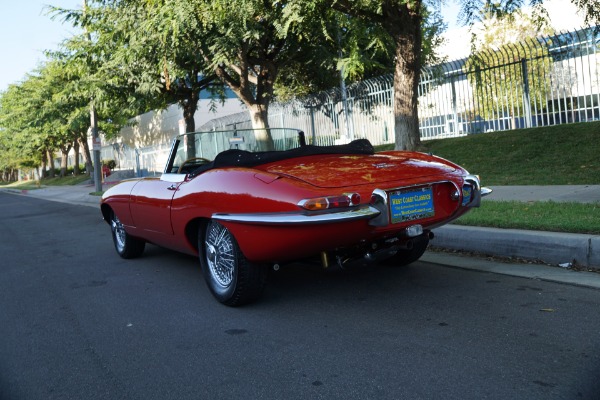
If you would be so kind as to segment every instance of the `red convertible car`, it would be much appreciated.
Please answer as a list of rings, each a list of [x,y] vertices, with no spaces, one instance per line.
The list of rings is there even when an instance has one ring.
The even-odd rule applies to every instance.
[[[141,255],[147,242],[199,257],[204,277],[213,295],[224,304],[235,306],[256,300],[263,290],[269,267],[279,268],[283,263],[315,257],[326,267],[332,264],[343,265],[357,260],[382,261],[392,265],[404,265],[420,259],[433,235],[432,230],[457,218],[480,204],[481,198],[492,190],[480,187],[479,179],[459,166],[441,158],[418,152],[394,151],[375,152],[369,141],[361,139],[343,145],[327,146],[306,145],[303,132],[293,130],[271,130],[268,135],[271,151],[259,151],[263,143],[253,131],[238,131],[189,133],[175,138],[163,175],[159,177],[126,180],[106,191],[101,200],[102,217],[110,224],[116,252],[123,258],[133,258]]]

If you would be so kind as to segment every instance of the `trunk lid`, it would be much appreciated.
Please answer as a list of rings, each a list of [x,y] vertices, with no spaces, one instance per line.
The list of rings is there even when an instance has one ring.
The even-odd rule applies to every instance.
[[[457,169],[454,165],[442,159],[421,153],[405,152],[397,152],[388,154],[380,153],[372,155],[321,155],[289,159],[265,165],[264,169],[269,172],[298,179],[315,186],[325,188],[334,188],[350,186],[379,184],[394,181],[409,180],[450,173]]]

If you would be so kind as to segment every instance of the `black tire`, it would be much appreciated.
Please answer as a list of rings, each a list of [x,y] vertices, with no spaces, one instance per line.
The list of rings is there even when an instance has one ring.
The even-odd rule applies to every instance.
[[[126,232],[122,224],[114,212],[111,215],[111,231],[114,244],[116,251],[123,259],[129,259],[139,257],[143,252],[145,248],[145,241],[133,237]]]
[[[413,239],[413,247],[410,249],[400,249],[396,254],[389,258],[384,261],[387,266],[394,267],[400,267],[408,265],[418,260],[423,255],[426,250],[429,243],[429,238],[428,233],[426,233]]]
[[[200,231],[198,245],[203,274],[209,288],[216,299],[223,304],[230,306],[240,306],[254,301],[261,296],[265,285],[268,269],[266,265],[255,264],[248,262],[240,250],[235,238],[227,228],[215,221],[210,221],[203,235]]]

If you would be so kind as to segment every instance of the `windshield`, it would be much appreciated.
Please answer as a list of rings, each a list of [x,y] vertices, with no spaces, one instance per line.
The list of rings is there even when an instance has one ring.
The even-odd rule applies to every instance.
[[[222,131],[194,132],[180,135],[175,139],[165,173],[185,172],[180,168],[185,164],[185,169],[191,169],[214,160],[217,155],[226,150],[235,149],[255,152],[273,150],[283,151],[299,147],[304,144],[304,133],[296,129],[280,128],[274,128],[266,130],[241,129]]]

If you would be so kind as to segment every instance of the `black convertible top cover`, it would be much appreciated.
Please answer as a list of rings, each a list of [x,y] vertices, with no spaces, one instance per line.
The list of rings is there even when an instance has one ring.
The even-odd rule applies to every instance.
[[[344,145],[322,146],[307,145],[288,150],[282,151],[248,152],[250,151],[235,149],[226,150],[218,154],[212,162],[202,165],[191,173],[190,177],[198,175],[208,170],[216,168],[233,167],[252,167],[256,166],[288,159],[306,156],[332,154],[357,154],[370,155],[374,154],[374,149],[371,143],[366,139],[358,139]]]

